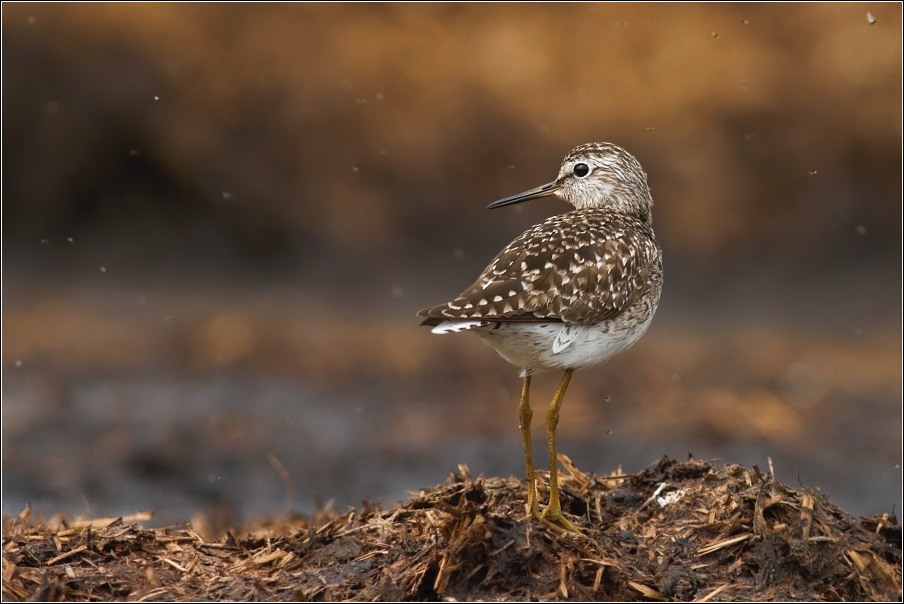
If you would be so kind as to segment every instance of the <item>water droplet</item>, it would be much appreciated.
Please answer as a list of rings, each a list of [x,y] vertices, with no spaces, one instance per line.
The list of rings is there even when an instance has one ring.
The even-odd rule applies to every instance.
[[[27,20],[28,25],[30,25],[32,26],[36,24],[36,18],[32,16],[29,16]]]
[[[817,173],[817,171],[815,169],[814,171],[810,171],[807,173],[811,176],[815,176]]]
[[[57,114],[60,110],[60,104],[56,101],[49,101],[46,106],[48,113],[53,114]]]
[[[865,226],[863,225],[858,225],[855,230],[857,234],[862,236],[867,234],[867,230]]]
[[[222,194],[222,198],[227,201],[230,200],[234,199],[234,195],[231,192],[223,190]]]
[[[21,368],[23,364],[21,360],[17,360],[15,361],[15,365],[17,368]]]
[[[381,101],[385,98],[383,94],[381,93],[377,93],[376,95],[376,99],[377,101]]]
[[[877,21],[871,13],[872,12],[866,12],[866,17],[868,24],[872,25],[876,23]]]
[[[367,99],[363,98],[357,98],[356,101],[359,104],[365,104],[367,103]]]
[[[160,97],[156,95],[155,94],[154,99],[155,102],[160,100]]]
[[[463,250],[459,248],[457,248],[453,251],[453,255],[456,259],[460,259],[463,258],[464,254]]]
[[[748,25],[749,23],[750,22],[746,19],[741,19],[740,21],[742,25]]]
[[[139,153],[137,149],[131,149],[129,152],[130,156],[137,156]]]
[[[67,241],[69,244],[74,244],[74,238],[70,237],[69,238],[68,236]]]
[[[101,265],[100,267],[99,265],[99,269],[101,273],[106,274],[107,270],[106,267]]]
[[[45,245],[50,243],[48,242],[51,240],[44,238],[46,239],[41,239],[40,243]]]
[[[352,171],[356,173],[359,172],[359,168],[356,166],[351,167]]]
[[[403,297],[404,293],[404,292],[403,288],[399,286],[396,286],[392,288],[392,293],[393,297],[398,298],[399,298]]]

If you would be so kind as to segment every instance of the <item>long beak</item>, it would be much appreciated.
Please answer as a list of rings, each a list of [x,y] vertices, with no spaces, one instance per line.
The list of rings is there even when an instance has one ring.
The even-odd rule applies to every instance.
[[[509,205],[516,204],[543,197],[553,196],[560,187],[556,182],[552,182],[525,192],[498,200],[490,204],[486,209],[493,209]]]

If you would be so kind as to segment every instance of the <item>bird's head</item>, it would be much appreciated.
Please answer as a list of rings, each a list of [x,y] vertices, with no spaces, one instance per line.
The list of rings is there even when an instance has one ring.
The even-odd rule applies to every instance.
[[[610,143],[588,143],[577,147],[565,157],[556,180],[540,187],[496,201],[487,207],[491,209],[548,196],[555,196],[573,205],[576,209],[603,208],[640,217],[646,222],[651,222],[652,199],[646,175],[638,161],[624,149]]]

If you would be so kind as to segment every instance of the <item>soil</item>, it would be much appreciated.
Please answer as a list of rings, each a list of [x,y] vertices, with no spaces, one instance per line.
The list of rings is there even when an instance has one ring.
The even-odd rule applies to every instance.
[[[3,523],[3,601],[174,600],[492,600],[646,600],[669,601],[786,600],[901,600],[902,530],[894,515],[855,519],[814,488],[795,488],[775,480],[771,473],[730,464],[722,467],[690,458],[680,463],[665,457],[639,474],[602,476],[582,473],[563,455],[560,459],[567,471],[562,479],[563,508],[589,529],[587,535],[561,534],[525,516],[525,483],[514,478],[472,478],[464,465],[442,486],[423,490],[389,511],[367,503],[341,514],[324,509],[314,517],[289,516],[230,531],[217,540],[187,525],[155,529],[141,528],[148,515],[114,519],[33,521],[31,508]],[[544,474],[539,474],[541,498],[548,493]]]

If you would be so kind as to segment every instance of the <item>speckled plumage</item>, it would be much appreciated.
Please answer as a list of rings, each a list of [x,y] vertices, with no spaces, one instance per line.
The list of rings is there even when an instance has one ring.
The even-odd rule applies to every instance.
[[[646,332],[658,305],[662,284],[662,254],[652,229],[652,199],[644,171],[635,157],[611,143],[591,143],[577,147],[567,155],[554,182],[490,204],[490,209],[545,196],[555,196],[573,205],[575,210],[545,220],[524,232],[497,255],[473,285],[450,302],[422,310],[418,314],[435,333],[474,332],[508,361],[521,368],[524,381],[519,413],[527,476],[527,510],[533,518],[558,530],[581,532],[583,528],[566,518],[561,509],[557,479],[556,429],[562,401],[574,370],[601,363],[632,345]],[[532,414],[529,398],[531,376],[538,371],[564,370],[564,377],[546,413],[550,461],[550,494],[548,507],[540,514],[534,474],[530,428]]]
[[[592,208],[554,216],[528,230],[513,241],[492,261],[475,283],[450,303],[428,309],[427,316],[440,319],[483,318],[538,321],[553,319],[579,324],[593,323],[613,318],[630,306],[647,288],[647,283],[661,272],[661,255],[650,226],[632,216],[618,214],[604,209]]]

